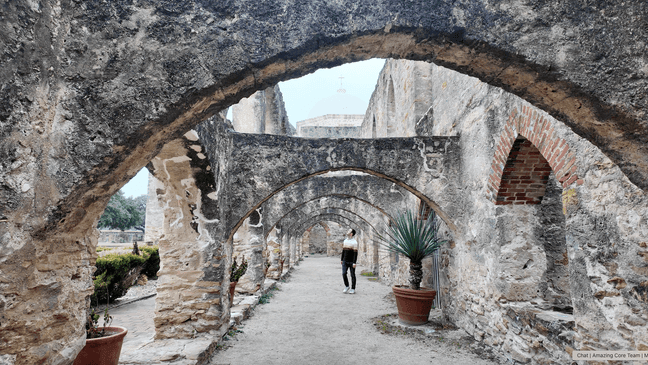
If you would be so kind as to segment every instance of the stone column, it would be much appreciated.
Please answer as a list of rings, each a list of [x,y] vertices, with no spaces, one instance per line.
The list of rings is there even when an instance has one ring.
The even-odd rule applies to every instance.
[[[158,180],[153,174],[149,174],[145,224],[145,236],[144,241],[148,244],[152,244],[157,245],[164,232],[164,213],[163,206],[158,198],[157,193],[158,190],[163,191],[164,187],[161,181]]]
[[[265,277],[264,273],[265,265],[263,254],[266,244],[263,225],[261,217],[262,208],[259,208],[249,217],[239,229],[239,232],[243,230],[247,231],[242,241],[237,243],[235,238],[234,257],[237,257],[239,265],[242,261],[243,257],[248,261],[248,267],[246,272],[240,279],[236,287],[237,292],[253,293],[260,289],[262,289]]]
[[[290,235],[285,235],[282,237],[281,248],[281,257],[282,255],[280,267],[282,268],[280,275],[282,276],[287,273],[290,267],[291,260],[290,249]]]
[[[302,236],[301,241],[302,239],[302,249],[303,253],[311,253],[310,250],[310,229],[307,229]]]
[[[157,292],[155,318],[156,338],[191,338],[203,334],[216,337],[224,334],[229,317],[227,297],[228,282],[227,261],[221,258],[232,256],[221,243],[212,238],[222,236],[221,228],[218,224],[219,211],[214,190],[214,178],[210,164],[203,152],[198,136],[194,131],[190,131],[182,138],[169,142],[151,162],[152,172],[164,188],[158,190],[158,198],[164,207],[164,234],[159,241],[161,264]]]
[[[277,229],[273,229],[268,235],[267,240],[267,260],[270,265],[268,268],[266,275],[268,278],[275,279],[279,279],[281,275],[281,246],[281,240],[278,236]]]

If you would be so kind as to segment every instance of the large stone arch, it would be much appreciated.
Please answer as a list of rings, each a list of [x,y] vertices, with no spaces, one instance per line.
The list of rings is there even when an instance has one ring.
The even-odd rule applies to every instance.
[[[232,209],[226,224],[231,236],[250,213],[280,191],[305,179],[330,172],[347,170],[364,172],[386,179],[409,191],[434,209],[452,231],[456,230],[452,215],[456,208],[450,201],[456,192],[453,188],[460,163],[456,158],[458,149],[457,137],[392,138],[375,140],[363,139],[308,139],[266,135],[232,134],[231,139],[231,148],[228,172],[232,179],[230,186],[235,187],[220,193],[227,196]],[[215,159],[219,151],[207,151]],[[435,200],[445,204],[440,207]],[[272,165],[272,172],[267,168]]]
[[[159,152],[164,144],[182,136],[190,128],[238,99],[279,80],[299,76],[317,68],[375,56],[384,56],[430,60],[477,77],[510,91],[559,118],[606,153],[636,185],[646,189],[646,103],[642,48],[633,46],[646,38],[642,3],[602,4],[606,11],[586,11],[585,5],[575,1],[533,8],[505,7],[499,4],[439,2],[377,3],[359,5],[355,2],[298,7],[285,12],[280,1],[251,6],[244,2],[222,6],[205,6],[197,2],[133,5],[115,1],[98,6],[42,1],[37,8],[21,2],[8,4],[1,29],[8,29],[1,58],[3,100],[0,106],[2,179],[0,225],[3,232],[1,270],[9,284],[3,294],[42,301],[51,294],[30,290],[43,284],[42,276],[54,275],[63,289],[55,291],[54,308],[31,322],[41,328],[60,328],[35,339],[22,332],[24,303],[3,311],[9,342],[0,348],[21,364],[73,358],[83,319],[56,315],[67,310],[68,299],[84,292],[92,274],[77,268],[93,263],[96,238],[93,228],[109,197]],[[618,22],[615,14],[639,14]],[[573,209],[583,204],[569,197]],[[186,23],[192,17],[209,21]]]

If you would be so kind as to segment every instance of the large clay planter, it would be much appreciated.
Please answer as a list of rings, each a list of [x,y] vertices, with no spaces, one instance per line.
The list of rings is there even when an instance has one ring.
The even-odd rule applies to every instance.
[[[106,331],[114,333],[112,335],[99,338],[87,339],[84,347],[78,355],[74,362],[74,365],[118,365],[120,355],[123,341],[124,338],[127,333],[127,328],[116,326],[111,327],[105,327]]]
[[[429,315],[434,299],[436,295],[436,291],[428,288],[421,288],[421,290],[413,290],[404,286],[393,286],[392,288],[395,296],[398,309],[399,317],[400,322],[410,325],[421,325],[427,323]]]
[[[232,303],[235,292],[235,288],[237,284],[237,282],[230,282],[229,290],[230,298],[230,304]]]

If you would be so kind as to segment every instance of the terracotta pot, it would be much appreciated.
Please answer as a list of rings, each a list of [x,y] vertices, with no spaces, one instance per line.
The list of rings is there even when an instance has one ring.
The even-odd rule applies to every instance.
[[[399,317],[400,322],[409,325],[421,325],[427,323],[429,315],[434,299],[436,295],[436,291],[428,288],[421,288],[421,290],[413,290],[406,286],[397,286],[399,285],[391,287],[395,296],[398,309]]]
[[[235,288],[237,284],[237,282],[230,282],[229,290],[230,298],[230,303],[232,302],[235,292]]]
[[[119,361],[123,340],[128,331],[125,327],[113,326],[111,327],[105,327],[106,331],[114,333],[112,335],[99,338],[87,339],[84,347],[77,356],[74,362],[74,365],[117,365]]]

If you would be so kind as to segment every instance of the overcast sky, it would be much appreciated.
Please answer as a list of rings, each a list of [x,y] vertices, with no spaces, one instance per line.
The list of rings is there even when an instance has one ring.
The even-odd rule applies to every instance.
[[[279,83],[290,123],[294,126],[298,121],[326,114],[364,114],[376,84],[378,76],[384,65],[385,59],[373,59],[369,60],[348,64],[329,69],[321,69],[311,74],[295,79]],[[144,167],[133,179],[122,188],[125,195],[135,197],[147,193],[148,171]]]

